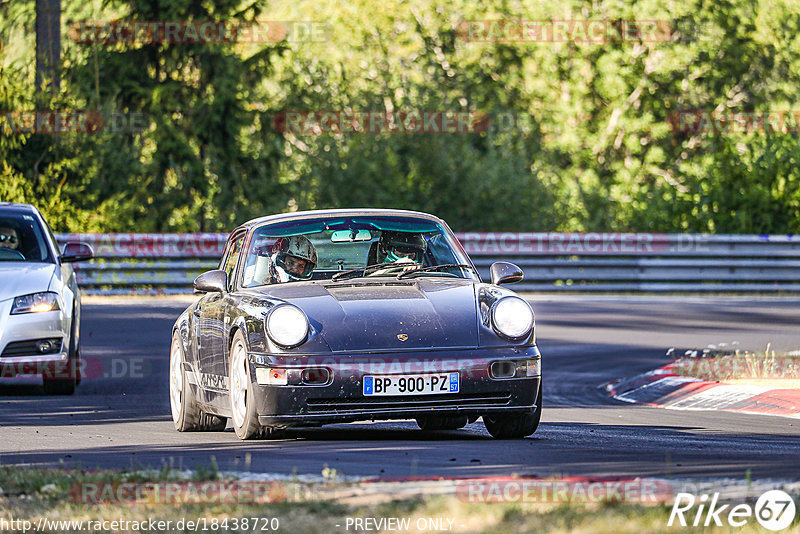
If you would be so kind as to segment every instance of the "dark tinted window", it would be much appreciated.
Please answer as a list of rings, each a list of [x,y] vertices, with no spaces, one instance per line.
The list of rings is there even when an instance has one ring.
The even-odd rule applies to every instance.
[[[53,258],[43,231],[36,217],[31,214],[0,211],[0,261],[39,262],[54,262]]]
[[[363,268],[369,265],[387,263],[387,269],[373,271],[369,276],[394,276],[401,272],[389,264],[402,258],[392,259],[381,253],[381,245],[385,250],[389,243],[389,237],[419,243],[411,249],[418,252],[411,261],[421,267],[429,267],[448,264],[469,264],[469,259],[462,254],[456,245],[455,238],[438,223],[427,219],[395,216],[333,216],[322,218],[301,219],[265,225],[255,229],[245,257],[242,287],[254,287],[273,283],[282,278],[275,273],[280,270],[279,255],[272,248],[278,239],[303,235],[310,243],[317,258],[310,279],[328,279],[340,271]],[[475,278],[474,274],[467,269],[450,268],[429,272],[428,276],[456,276],[464,278]],[[304,277],[288,277],[290,282]]]

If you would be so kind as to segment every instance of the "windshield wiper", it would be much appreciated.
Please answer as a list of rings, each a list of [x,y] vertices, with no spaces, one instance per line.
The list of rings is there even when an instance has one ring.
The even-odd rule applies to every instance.
[[[381,263],[377,264],[374,264],[345,271],[339,272],[332,276],[330,280],[335,281],[352,274],[364,272],[362,273],[366,275],[368,271],[375,270],[379,268],[383,268],[390,267],[392,264]]]
[[[476,271],[474,267],[470,265],[464,264],[441,264],[443,265],[438,265],[426,267],[421,268],[402,272],[395,277],[399,280],[404,277],[412,275],[416,273],[426,272],[430,272],[446,268],[467,268]]]

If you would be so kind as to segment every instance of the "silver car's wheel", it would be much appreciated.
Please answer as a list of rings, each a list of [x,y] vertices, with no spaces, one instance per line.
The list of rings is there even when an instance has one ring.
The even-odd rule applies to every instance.
[[[177,425],[181,415],[182,394],[183,388],[182,349],[180,345],[180,340],[174,335],[170,355],[170,371],[169,375],[170,381],[170,402],[173,421]]]
[[[266,429],[259,424],[254,397],[251,387],[247,350],[243,334],[238,330],[232,342],[229,361],[229,394],[233,426],[238,437],[243,440],[263,436]]]
[[[79,348],[77,342],[78,329],[77,316],[75,311],[73,311],[68,352],[68,361],[64,364],[58,364],[54,365],[50,372],[43,373],[43,388],[46,395],[72,395],[75,391],[76,387],[80,382],[81,362]]]

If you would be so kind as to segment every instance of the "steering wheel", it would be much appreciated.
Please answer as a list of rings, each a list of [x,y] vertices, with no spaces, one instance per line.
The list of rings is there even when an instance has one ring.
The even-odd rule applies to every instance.
[[[387,263],[385,267],[374,271],[367,274],[367,277],[376,276],[384,276],[389,274],[393,274],[397,273],[402,272],[405,265],[401,264],[400,265],[391,263]]]
[[[0,247],[0,260],[26,260],[26,257],[20,251],[6,247]]]

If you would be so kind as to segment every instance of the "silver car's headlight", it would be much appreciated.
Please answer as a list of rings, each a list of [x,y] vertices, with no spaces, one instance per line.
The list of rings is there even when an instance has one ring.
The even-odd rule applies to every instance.
[[[522,299],[518,297],[504,297],[497,301],[493,306],[491,310],[491,319],[493,327],[498,334],[511,340],[518,340],[528,335],[534,326],[534,313],[530,306]]]
[[[60,309],[58,302],[57,294],[52,292],[43,292],[16,297],[14,300],[10,313],[13,315],[19,314],[49,312]]]
[[[278,345],[285,348],[292,348],[300,345],[306,341],[308,335],[309,327],[308,321],[304,313],[298,308],[294,306],[286,304],[280,304],[272,309],[268,315],[266,321],[266,328],[268,336]]]

